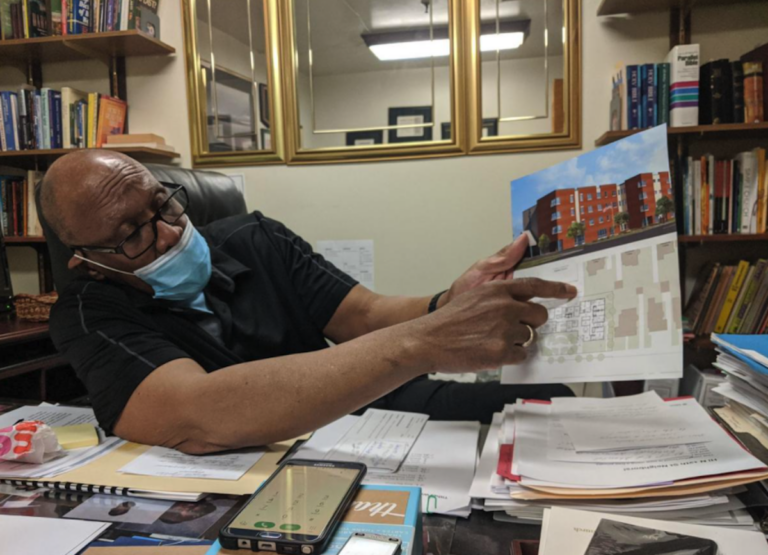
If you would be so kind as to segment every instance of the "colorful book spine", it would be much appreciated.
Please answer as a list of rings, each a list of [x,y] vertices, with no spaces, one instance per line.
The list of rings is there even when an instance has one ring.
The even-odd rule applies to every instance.
[[[732,123],[743,123],[745,114],[744,105],[744,79],[743,64],[739,61],[731,62],[731,81],[732,115]]]
[[[627,105],[628,111],[627,115],[628,129],[640,129],[640,106],[641,98],[640,75],[639,66],[635,65],[631,65],[627,67],[627,88],[628,100]]]
[[[698,125],[699,79],[699,45],[680,45],[673,48],[667,56],[666,62],[670,64],[670,110],[669,121],[671,127],[693,126]]]
[[[669,124],[670,94],[670,63],[661,63],[656,65],[657,85],[657,100],[656,125]]]
[[[14,138],[14,122],[12,112],[11,93],[7,91],[3,91],[0,95],[0,100],[2,103],[2,122],[3,128],[2,149],[5,151],[13,151],[17,150]]]
[[[644,78],[643,82],[644,90],[645,112],[644,117],[644,127],[652,127],[656,125],[657,121],[657,80],[655,68],[655,64],[644,64]]]
[[[763,80],[763,68],[761,62],[746,62],[743,64],[744,72],[744,94],[745,122],[750,123],[759,123],[764,121],[763,104],[764,87]]]
[[[733,280],[727,294],[720,313],[717,320],[714,331],[717,333],[723,333],[737,297],[742,287],[750,266],[747,261],[740,261]]]
[[[62,116],[61,95],[60,91],[51,91],[52,119],[52,144],[52,148],[62,148],[63,144],[62,133]]]

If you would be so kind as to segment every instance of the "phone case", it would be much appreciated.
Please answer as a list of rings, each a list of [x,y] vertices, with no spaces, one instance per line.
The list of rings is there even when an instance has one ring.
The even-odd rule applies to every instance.
[[[314,461],[298,459],[291,459],[280,465],[275,471],[254,493],[242,507],[247,507],[250,503],[278,474],[286,466],[317,466],[319,462],[323,465],[335,465],[348,468],[358,468],[360,472],[332,517],[328,525],[321,535],[312,541],[265,540],[244,535],[233,534],[228,531],[233,522],[239,517],[239,512],[219,531],[219,540],[222,546],[227,549],[247,549],[240,546],[238,540],[248,540],[250,544],[250,551],[257,551],[264,550],[257,547],[259,541],[270,541],[276,545],[276,552],[291,555],[304,553],[300,547],[309,545],[314,548],[313,555],[321,554],[332,537],[358,491],[367,470],[366,464],[334,461]]]

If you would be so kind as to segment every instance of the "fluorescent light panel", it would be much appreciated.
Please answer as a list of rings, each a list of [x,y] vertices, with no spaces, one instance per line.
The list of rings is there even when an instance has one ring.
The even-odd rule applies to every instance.
[[[449,39],[439,39],[431,41],[427,40],[371,45],[369,48],[380,61],[406,60],[433,57],[444,57],[450,55],[450,44]],[[517,49],[524,43],[524,33],[519,32],[488,35],[481,35],[480,40],[480,48],[482,52]]]
[[[447,57],[450,53],[450,45],[447,27],[439,27],[434,29],[430,36],[429,29],[422,29],[363,34],[362,39],[378,59],[382,61],[404,60],[434,57]],[[480,51],[487,52],[509,50],[519,48],[523,43],[530,30],[530,20],[500,21],[497,34],[496,22],[486,23],[481,26]]]

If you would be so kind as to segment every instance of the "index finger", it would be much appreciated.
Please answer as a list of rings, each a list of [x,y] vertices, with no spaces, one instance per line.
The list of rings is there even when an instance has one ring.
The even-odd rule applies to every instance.
[[[507,282],[507,290],[514,299],[525,301],[535,297],[543,298],[564,299],[573,299],[578,292],[575,286],[562,282],[545,280],[538,278],[521,278]]]

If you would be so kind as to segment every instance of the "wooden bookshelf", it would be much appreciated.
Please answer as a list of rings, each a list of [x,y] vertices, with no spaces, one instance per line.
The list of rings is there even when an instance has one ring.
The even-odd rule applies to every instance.
[[[174,48],[138,30],[129,30],[77,35],[56,36],[24,39],[15,39],[0,41],[0,59],[4,63],[25,63],[29,62],[42,63],[89,59],[102,59],[112,57],[129,57],[170,55],[176,53]]]
[[[685,136],[689,138],[714,139],[728,138],[733,139],[743,139],[768,138],[768,122],[748,123],[705,125],[686,127],[668,127],[669,136]],[[595,146],[604,146],[648,129],[634,129],[632,130],[610,131],[606,132],[595,141]]]
[[[677,240],[681,243],[707,243],[711,242],[715,243],[730,242],[764,241],[768,242],[768,234],[715,234],[713,235],[680,235]]]
[[[39,166],[46,166],[56,159],[62,156],[79,149],[66,149],[29,150],[13,151],[6,151],[0,152],[0,166],[4,165],[27,169],[34,169]],[[180,156],[178,152],[170,152],[165,150],[141,147],[126,147],[124,148],[110,148],[105,150],[120,152],[140,161],[169,161]]]
[[[680,7],[684,3],[680,0],[602,0],[597,11],[597,16],[603,16],[623,14],[634,14],[639,13],[664,11]],[[694,2],[689,0],[689,6],[716,5],[720,5],[725,6],[740,3],[756,3],[765,1],[763,0],[698,0]]]
[[[45,244],[45,237],[41,236],[37,236],[17,237],[12,236],[10,237],[4,237],[3,240],[7,245],[14,245],[23,246],[27,245],[32,246],[36,246],[39,244]]]

